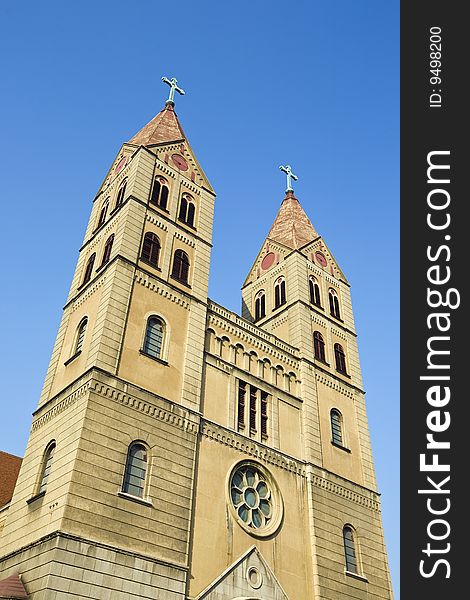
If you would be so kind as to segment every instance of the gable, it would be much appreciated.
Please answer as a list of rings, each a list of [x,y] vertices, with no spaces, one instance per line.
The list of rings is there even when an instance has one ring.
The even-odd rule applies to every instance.
[[[253,546],[203,591],[194,600],[288,600],[287,596],[279,583],[270,567],[257,548]]]
[[[304,247],[300,250],[308,259],[323,270],[337,279],[340,279],[347,283],[347,279],[322,238],[320,237]]]

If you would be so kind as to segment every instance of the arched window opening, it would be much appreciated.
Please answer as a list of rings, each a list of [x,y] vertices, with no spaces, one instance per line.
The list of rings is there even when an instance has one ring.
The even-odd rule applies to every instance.
[[[167,210],[169,191],[168,185],[166,180],[162,177],[155,177],[154,183],[150,200],[151,203],[156,205],[162,209]]]
[[[274,287],[275,299],[275,309],[286,303],[286,288],[285,279],[281,276],[276,282]]]
[[[264,290],[263,292],[259,292],[255,300],[255,320],[257,321],[265,317],[266,315],[266,298]]]
[[[159,239],[157,235],[151,232],[147,232],[144,237],[141,259],[158,268],[159,256],[161,247]]]
[[[105,222],[109,205],[109,198],[107,198],[104,202],[101,209],[98,222],[97,227],[98,228]]]
[[[343,446],[342,429],[342,417],[340,412],[336,409],[332,409],[330,413],[331,428],[332,436],[332,442],[337,445]]]
[[[105,244],[102,261],[101,266],[103,266],[109,262],[111,254],[113,242],[114,240],[114,234],[112,234],[107,240]]]
[[[144,496],[147,468],[147,449],[142,443],[134,442],[129,446],[123,482],[122,491],[125,493],[141,498]]]
[[[346,368],[346,359],[344,351],[341,345],[337,343],[334,346],[335,359],[336,365],[336,370],[344,374],[346,374],[347,373]]]
[[[188,255],[184,251],[180,250],[176,250],[174,254],[173,266],[172,271],[172,277],[183,283],[187,284],[188,282],[189,270],[190,264]]]
[[[338,295],[337,295],[336,291],[330,288],[329,293],[329,298],[330,314],[334,317],[338,319],[340,319],[340,312]]]
[[[321,333],[315,330],[314,335],[314,352],[315,358],[320,360],[326,363],[325,352],[325,345],[323,337]]]
[[[51,441],[47,446],[43,457],[42,468],[38,491],[38,494],[43,493],[46,491],[47,484],[52,466],[53,458],[56,445],[55,441]]]
[[[320,290],[318,282],[316,278],[312,276],[309,279],[309,287],[310,303],[314,304],[319,307],[321,307],[321,303]]]
[[[86,331],[88,320],[87,318],[84,318],[79,325],[77,332],[75,348],[74,354],[78,354],[82,349]]]
[[[118,191],[115,208],[117,208],[123,204],[124,200],[127,183],[127,178],[122,182]]]
[[[84,285],[90,281],[92,274],[96,255],[97,254],[93,253],[88,260],[85,271],[84,278],[82,284],[83,285]]]
[[[163,349],[165,325],[161,318],[154,316],[148,319],[145,334],[143,348],[143,352],[148,355],[154,358],[161,358]]]
[[[195,205],[193,197],[191,195],[184,193],[181,198],[179,214],[178,219],[182,222],[194,228],[195,212]]]
[[[345,526],[343,529],[343,537],[345,557],[345,561],[346,571],[353,573],[358,573],[358,569],[355,542],[355,536],[353,530],[350,526]]]

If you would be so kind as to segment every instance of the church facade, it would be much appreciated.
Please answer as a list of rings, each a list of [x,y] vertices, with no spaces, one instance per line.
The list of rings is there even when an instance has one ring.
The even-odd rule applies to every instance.
[[[64,598],[195,600],[281,600],[392,599],[371,449],[349,286],[345,275],[303,210],[292,189],[290,167],[286,194],[274,223],[242,287],[242,317],[207,299],[215,194],[189,144],[174,109],[175,80],[171,80],[171,96],[160,113],[120,149],[95,198],[37,410],[13,498],[0,515],[0,579],[19,579],[28,599],[59,600]]]

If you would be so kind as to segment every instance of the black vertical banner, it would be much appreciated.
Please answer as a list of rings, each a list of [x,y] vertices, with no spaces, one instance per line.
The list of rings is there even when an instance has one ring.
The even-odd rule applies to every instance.
[[[401,598],[432,600],[468,596],[468,544],[464,544],[470,537],[466,483],[470,481],[470,430],[468,416],[470,393],[463,379],[470,376],[468,289],[470,246],[470,220],[467,216],[470,200],[466,184],[470,174],[468,144],[470,103],[467,97],[469,86],[468,22],[464,15],[467,6],[462,2],[428,0],[401,3],[401,404]]]

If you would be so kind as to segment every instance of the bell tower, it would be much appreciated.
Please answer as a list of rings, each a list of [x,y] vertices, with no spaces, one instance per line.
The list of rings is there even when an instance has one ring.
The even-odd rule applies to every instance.
[[[55,591],[74,597],[101,598],[98,588],[127,592],[130,597],[157,597],[163,588],[166,598],[181,598],[184,593],[187,570],[191,500],[202,373],[212,228],[215,195],[190,146],[175,111],[175,93],[184,94],[175,79],[162,79],[171,86],[169,97],[161,111],[130,140],[122,145],[95,197],[38,407],[34,414],[30,438],[1,541],[0,570],[8,574],[19,570],[31,598],[50,598]],[[162,502],[155,511],[153,498]]]

